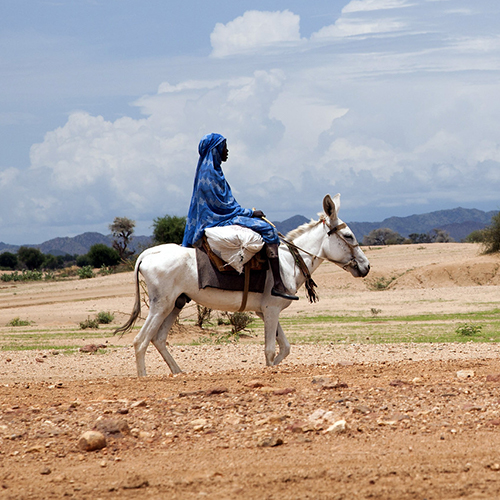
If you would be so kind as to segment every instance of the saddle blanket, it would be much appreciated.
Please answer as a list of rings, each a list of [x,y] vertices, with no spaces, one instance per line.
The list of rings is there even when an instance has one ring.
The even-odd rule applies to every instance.
[[[199,287],[201,289],[208,287],[225,290],[236,291],[243,291],[245,278],[244,273],[239,273],[236,271],[228,271],[220,272],[215,264],[213,264],[203,247],[199,248],[197,246],[196,253]],[[263,293],[265,286],[268,266],[264,266],[265,268],[261,270],[250,270],[250,277],[249,292]]]

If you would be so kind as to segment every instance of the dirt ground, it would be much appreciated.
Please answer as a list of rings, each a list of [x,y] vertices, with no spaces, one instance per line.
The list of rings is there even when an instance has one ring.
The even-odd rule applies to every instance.
[[[0,499],[216,498],[407,499],[500,498],[500,361],[498,344],[292,345],[292,353],[279,367],[265,368],[263,346],[256,342],[231,345],[189,345],[197,331],[185,326],[169,339],[172,353],[185,372],[174,377],[152,348],[146,356],[149,378],[137,379],[130,335],[112,340],[104,354],[55,354],[57,350],[0,351]],[[366,249],[373,270],[365,280],[356,280],[334,265],[323,264],[315,276],[321,296],[320,302],[311,306],[303,298],[283,314],[288,316],[369,312],[374,307],[392,315],[415,313],[454,313],[495,309],[500,301],[499,256],[479,256],[477,246],[470,244],[433,244]],[[0,336],[7,336],[14,329],[5,325],[16,316],[33,322],[34,331],[65,332],[98,311],[113,311],[116,325],[124,322],[132,307],[134,290],[131,272],[92,279],[50,283],[0,284]],[[107,445],[93,452],[82,449],[82,434],[93,430],[102,433]],[[382,278],[393,282],[384,292],[372,290]],[[193,305],[183,311],[184,321],[196,315]],[[78,341],[83,346],[89,342],[83,330]],[[90,342],[107,342],[105,337]]]

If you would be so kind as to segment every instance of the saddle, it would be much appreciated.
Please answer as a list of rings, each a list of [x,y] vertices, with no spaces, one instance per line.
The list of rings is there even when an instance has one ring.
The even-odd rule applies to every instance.
[[[203,236],[200,247],[196,247],[196,254],[198,271],[199,287],[201,289],[208,287],[225,290],[236,291],[242,291],[243,295],[239,313],[245,309],[249,292],[262,293],[264,292],[267,273],[269,266],[267,256],[265,250],[263,249],[256,253],[244,266],[244,272],[240,273],[213,252],[205,236]]]

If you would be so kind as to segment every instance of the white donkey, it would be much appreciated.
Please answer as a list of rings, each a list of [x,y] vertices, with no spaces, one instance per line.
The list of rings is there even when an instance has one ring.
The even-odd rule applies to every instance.
[[[182,371],[166,348],[167,334],[178,316],[188,297],[199,304],[214,309],[226,311],[236,311],[240,308],[243,292],[229,291],[211,288],[199,289],[195,249],[182,247],[175,244],[165,244],[145,250],[137,259],[135,270],[136,295],[134,308],[127,323],[114,332],[125,333],[131,329],[140,314],[141,306],[139,280],[139,271],[146,282],[150,305],[148,317],[134,341],[138,376],[146,376],[145,355],[149,343],[153,342],[174,375]],[[349,227],[338,218],[341,195],[337,194],[333,199],[327,194],[323,201],[324,212],[318,221],[311,221],[290,232],[287,237],[300,251],[310,273],[314,272],[325,259],[351,272],[354,277],[364,277],[369,273],[370,265]],[[245,310],[254,311],[265,323],[265,355],[267,366],[279,364],[290,352],[290,345],[279,322],[280,312],[289,306],[291,301],[270,295],[273,279],[268,270],[264,293],[249,293]],[[287,289],[293,293],[304,284],[305,279],[286,245],[279,246],[282,279]],[[276,356],[276,339],[280,350]]]

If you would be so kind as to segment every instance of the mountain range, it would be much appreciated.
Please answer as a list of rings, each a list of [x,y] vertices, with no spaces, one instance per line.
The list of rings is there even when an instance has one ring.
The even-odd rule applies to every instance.
[[[358,241],[363,241],[363,236],[378,228],[389,228],[405,237],[412,233],[425,234],[435,229],[446,230],[455,241],[461,241],[474,230],[482,229],[491,223],[491,217],[499,212],[495,211],[486,212],[476,209],[465,209],[460,207],[454,209],[444,210],[404,217],[393,217],[387,218],[380,222],[348,222]],[[87,232],[74,237],[61,237],[52,239],[37,245],[26,244],[26,246],[39,248],[44,254],[61,255],[67,254],[74,255],[86,254],[93,244],[102,243],[111,246],[113,239],[111,235],[106,235],[96,232]],[[274,222],[279,232],[286,235],[289,231],[311,220],[301,215],[297,215],[280,222]],[[151,245],[153,239],[149,236],[134,236],[131,246],[136,252]],[[0,242],[0,253],[7,251],[14,253],[19,249],[19,245],[12,245]]]

